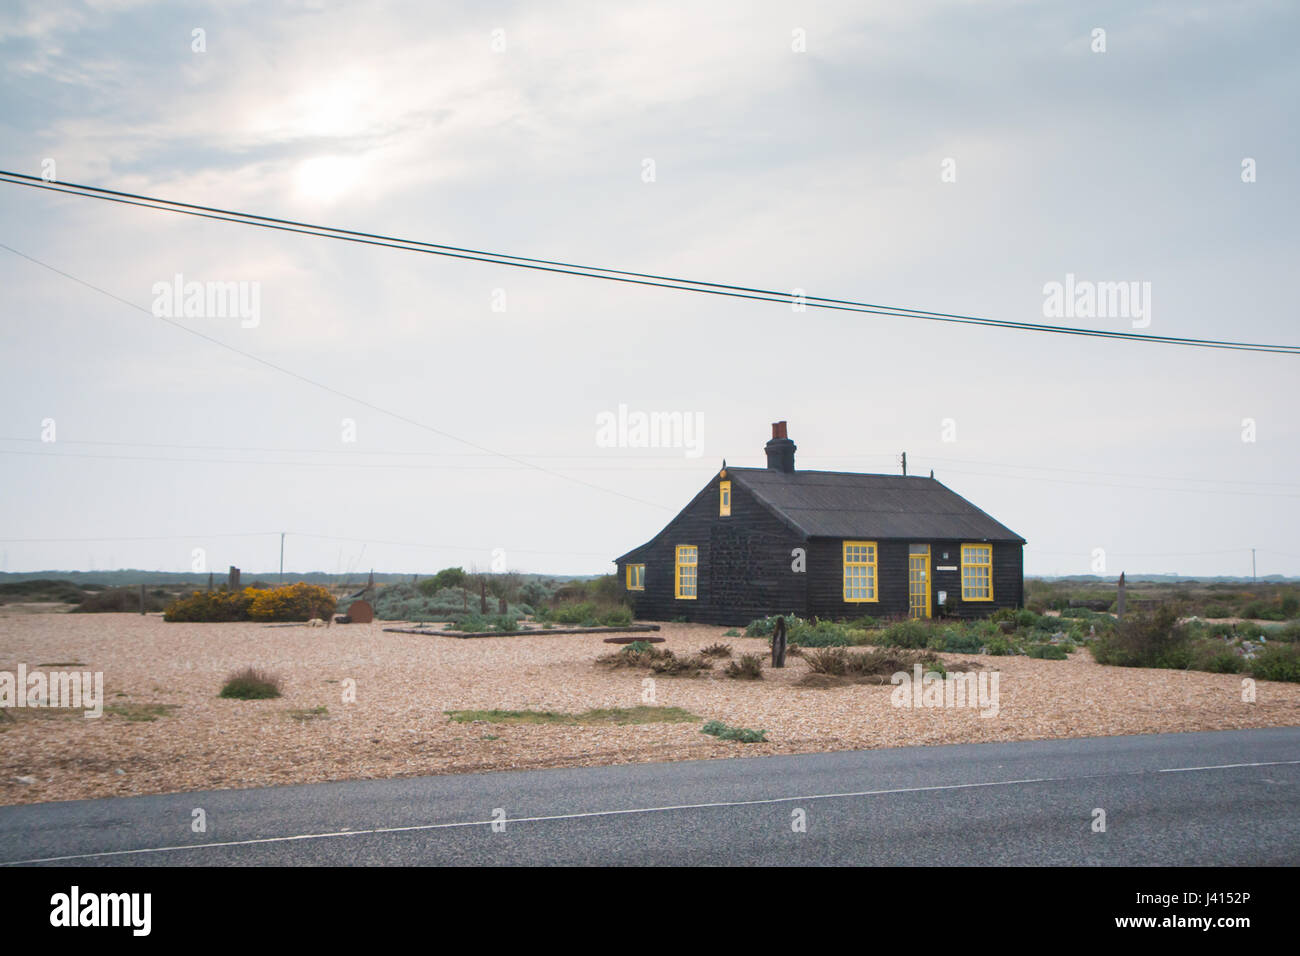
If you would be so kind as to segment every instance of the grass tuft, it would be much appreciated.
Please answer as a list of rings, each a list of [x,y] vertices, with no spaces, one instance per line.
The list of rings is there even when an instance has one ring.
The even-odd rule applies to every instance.
[[[710,720],[703,725],[700,732],[726,740],[732,740],[745,743],[768,742],[766,736],[767,731],[762,729],[756,730],[752,729],[731,727],[720,721]]]
[[[221,689],[220,697],[229,699],[252,700],[277,698],[281,696],[281,683],[279,678],[267,672],[248,667],[231,675]]]

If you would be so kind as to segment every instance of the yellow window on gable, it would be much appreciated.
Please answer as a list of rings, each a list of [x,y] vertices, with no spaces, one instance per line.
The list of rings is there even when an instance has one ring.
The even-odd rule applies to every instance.
[[[993,601],[992,576],[992,544],[962,544],[961,549],[961,580],[963,601]]]
[[[720,516],[729,516],[731,513],[731,481],[721,481],[719,485],[720,493]]]
[[[676,551],[675,582],[675,595],[677,599],[693,600],[697,598],[698,590],[698,547],[689,545],[678,545]]]
[[[873,541],[843,541],[843,601],[853,603],[878,602],[877,582],[876,578],[878,555],[877,543]]]
[[[628,590],[645,590],[645,564],[628,564],[626,567],[626,585]]]

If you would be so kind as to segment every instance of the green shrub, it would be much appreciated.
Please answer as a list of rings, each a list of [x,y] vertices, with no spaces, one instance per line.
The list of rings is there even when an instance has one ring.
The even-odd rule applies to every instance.
[[[1300,647],[1294,644],[1268,644],[1250,664],[1251,675],[1257,679],[1264,680],[1290,682],[1300,682]]]
[[[613,627],[630,625],[634,619],[631,610],[625,607],[619,607],[608,611],[598,618],[601,626]]]
[[[761,742],[767,742],[766,730],[757,730],[742,728],[733,728],[720,721],[712,720],[705,723],[700,732],[726,740],[732,740],[746,743]]]
[[[1110,632],[1102,636],[1092,644],[1092,653],[1098,663],[1119,666],[1168,668],[1186,669],[1191,663],[1191,643],[1187,627],[1178,624],[1179,613],[1172,605],[1162,604],[1151,610],[1138,610],[1131,612]]]
[[[1300,622],[1292,622],[1268,631],[1267,636],[1270,641],[1274,641],[1295,642],[1300,641]]]
[[[1192,649],[1192,669],[1216,673],[1239,673],[1245,669],[1246,660],[1235,651],[1233,647],[1221,640],[1209,639],[1194,642]]]
[[[281,696],[281,687],[279,678],[271,674],[249,667],[231,675],[221,689],[219,696],[223,698],[249,700],[277,698]]]
[[[1032,628],[1040,625],[1041,619],[1039,615],[1029,609],[1001,608],[993,613],[989,619],[995,622],[1008,621],[1014,622],[1018,628]],[[1049,622],[1041,626],[1051,626]]]
[[[1029,657],[1038,659],[1053,660],[1068,660],[1068,652],[1065,647],[1048,643],[1029,645],[1026,650]]]
[[[458,566],[441,570],[434,575],[419,582],[416,586],[420,593],[427,597],[434,597],[441,591],[460,588],[465,584],[466,572]]]
[[[984,646],[987,654],[994,656],[1009,656],[1017,654],[1018,650],[1016,646],[1004,636],[997,636],[988,639]]]
[[[979,653],[985,642],[985,637],[972,629],[962,628],[948,628],[942,631],[937,631],[931,635],[928,645],[932,650],[954,653]]]
[[[883,646],[913,649],[921,649],[928,646],[931,630],[927,625],[917,620],[905,620],[887,626],[879,636],[877,642]]]

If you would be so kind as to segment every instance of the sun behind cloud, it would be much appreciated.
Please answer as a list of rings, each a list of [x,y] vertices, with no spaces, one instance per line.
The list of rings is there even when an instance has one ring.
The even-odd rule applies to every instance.
[[[362,161],[353,157],[326,156],[313,157],[301,162],[294,171],[294,190],[297,198],[318,203],[328,203],[336,201],[348,193],[360,181],[362,170]]]

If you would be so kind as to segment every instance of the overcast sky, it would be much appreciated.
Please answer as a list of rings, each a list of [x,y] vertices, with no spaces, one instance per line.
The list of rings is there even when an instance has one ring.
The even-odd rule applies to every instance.
[[[6,2],[0,15],[0,167],[17,172],[458,246],[923,309],[1161,335],[1300,343],[1295,297],[1300,15],[1291,3],[479,3],[215,4]],[[574,278],[231,225],[0,184],[0,242],[102,291],[0,249],[0,536],[4,570],[192,567],[274,569],[285,530],[290,570],[425,572],[453,564],[542,572],[591,573],[653,536],[722,464],[760,465],[771,422],[787,419],[801,468],[896,473],[898,452],[1027,538],[1028,573],[1090,573],[1101,548],[1107,571],[1248,574],[1254,546],[1260,573],[1300,574],[1300,361],[1296,357],[1079,338],[808,309]],[[148,314],[178,273],[185,282],[237,282],[258,293],[257,312],[180,318],[180,328]],[[1138,282],[1143,314],[1045,318],[1045,286],[1075,282]],[[600,435],[598,421],[619,411],[679,413],[700,429],[688,447],[645,449]]]

